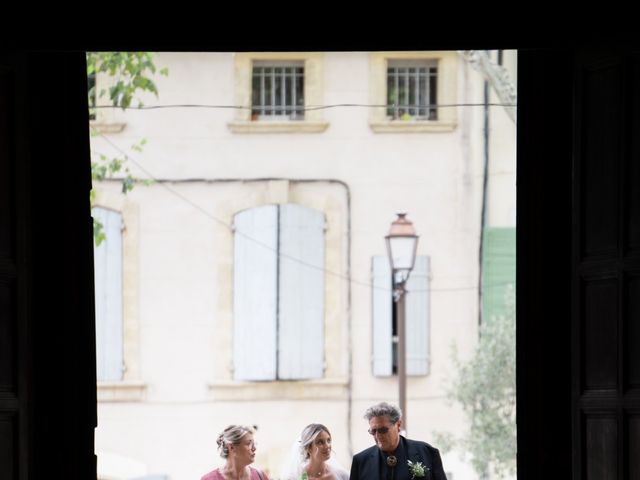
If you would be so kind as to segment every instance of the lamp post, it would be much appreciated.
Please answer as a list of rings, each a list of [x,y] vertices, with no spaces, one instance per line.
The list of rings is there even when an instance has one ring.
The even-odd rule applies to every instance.
[[[392,222],[389,234],[385,237],[392,274],[394,300],[396,304],[398,347],[397,351],[399,394],[399,405],[403,415],[404,430],[407,431],[406,386],[406,342],[405,319],[405,305],[406,283],[414,266],[418,239],[412,222],[406,219],[406,213],[398,213],[398,218]]]

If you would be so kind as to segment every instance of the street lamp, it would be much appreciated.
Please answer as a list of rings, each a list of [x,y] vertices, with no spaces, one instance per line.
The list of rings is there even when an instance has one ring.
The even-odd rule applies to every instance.
[[[405,285],[414,266],[418,239],[412,222],[406,219],[406,213],[397,213],[398,217],[391,225],[389,233],[386,237],[387,250],[391,267],[393,284],[393,295],[396,305],[398,344],[398,368],[399,398],[400,408],[403,413],[403,422],[405,433],[407,429],[406,388],[406,343],[405,320],[405,296],[406,292]]]

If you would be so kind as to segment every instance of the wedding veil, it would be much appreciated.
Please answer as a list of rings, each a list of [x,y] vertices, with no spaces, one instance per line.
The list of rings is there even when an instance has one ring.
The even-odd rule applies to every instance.
[[[281,476],[276,480],[300,480],[302,476],[303,470],[306,464],[306,460],[302,456],[300,450],[300,437],[292,443],[288,457],[283,464],[281,471]],[[348,473],[346,470],[335,457],[332,449],[332,455],[326,462],[327,465],[338,479],[348,478]]]

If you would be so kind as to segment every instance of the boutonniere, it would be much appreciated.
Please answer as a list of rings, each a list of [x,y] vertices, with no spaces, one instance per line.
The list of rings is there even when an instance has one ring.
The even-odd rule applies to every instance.
[[[407,463],[409,471],[411,474],[411,478],[412,480],[416,478],[425,477],[425,473],[429,469],[420,462],[413,462],[410,460],[408,460]]]

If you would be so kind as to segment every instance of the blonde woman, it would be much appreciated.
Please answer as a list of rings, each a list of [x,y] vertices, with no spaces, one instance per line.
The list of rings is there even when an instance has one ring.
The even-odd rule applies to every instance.
[[[256,449],[256,445],[253,436],[254,428],[237,425],[230,425],[219,435],[217,440],[218,450],[222,458],[226,460],[225,465],[214,470],[203,476],[200,480],[269,480],[266,475],[261,470],[251,467],[250,464],[254,462]]]
[[[335,460],[331,459],[332,447],[332,440],[331,435],[327,427],[321,424],[312,423],[306,426],[301,433],[299,441],[294,450],[292,465],[286,477],[290,480],[348,480],[349,476],[348,472],[337,464]]]

